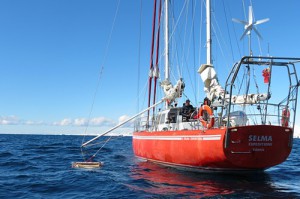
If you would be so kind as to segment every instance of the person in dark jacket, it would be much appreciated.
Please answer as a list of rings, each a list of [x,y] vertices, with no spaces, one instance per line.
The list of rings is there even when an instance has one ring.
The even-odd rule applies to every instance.
[[[190,117],[193,111],[194,111],[194,107],[190,104],[190,100],[188,99],[187,99],[183,107],[182,111],[182,115],[188,119],[190,119]]]

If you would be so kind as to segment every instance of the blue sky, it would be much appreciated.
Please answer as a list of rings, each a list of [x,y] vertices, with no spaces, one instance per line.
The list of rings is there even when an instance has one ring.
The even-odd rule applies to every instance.
[[[91,133],[99,133],[103,130],[134,114],[138,111],[137,102],[137,88],[144,88],[148,73],[151,37],[152,1],[148,0],[142,1],[142,19],[140,28],[140,15],[141,1],[135,0],[121,0],[109,47],[107,45],[118,3],[118,0],[91,0],[87,1],[79,0],[0,0],[0,118],[0,133],[83,133],[88,118],[90,117]],[[269,22],[258,27],[264,39],[261,44],[264,56],[267,52],[267,47],[269,43],[271,56],[279,56],[300,57],[299,49],[300,43],[299,13],[300,1],[294,0],[285,1],[281,0],[274,1],[268,0],[252,0],[256,19],[270,18]],[[238,39],[243,31],[243,27],[230,21],[232,17],[245,20],[241,1],[235,0],[213,1],[215,13],[223,12],[218,5],[225,3],[230,11],[228,23],[236,28]],[[241,54],[247,53],[246,43],[238,41],[241,49]],[[97,84],[102,66],[103,69],[98,90]],[[145,71],[141,76],[138,72],[138,67]],[[214,60],[216,64],[220,64],[222,58]],[[205,95],[200,87],[200,96]],[[218,22],[222,28],[226,24]],[[238,52],[234,59],[240,58]],[[249,6],[249,1],[245,1],[245,5]],[[136,85],[139,78],[141,85]]]

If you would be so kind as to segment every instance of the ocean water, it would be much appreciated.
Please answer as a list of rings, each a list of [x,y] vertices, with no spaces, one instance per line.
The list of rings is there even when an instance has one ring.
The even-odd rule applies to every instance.
[[[131,137],[117,137],[109,141],[96,156],[95,160],[104,162],[103,167],[96,169],[76,169],[71,167],[72,162],[82,161],[80,147],[82,140],[82,136],[50,135],[9,135],[1,134],[0,139],[0,198],[300,198],[300,139],[295,139],[292,152],[287,161],[262,173],[249,175],[217,174],[205,174],[183,171],[158,165],[148,162],[143,162],[134,157],[132,150]]]

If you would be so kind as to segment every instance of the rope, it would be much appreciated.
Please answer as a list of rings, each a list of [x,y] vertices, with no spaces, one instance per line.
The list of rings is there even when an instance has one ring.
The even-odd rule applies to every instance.
[[[92,162],[93,160],[96,156],[107,143],[112,140],[120,138],[122,136],[110,136],[110,137],[105,140],[104,140],[101,142],[96,143],[92,144],[89,144],[89,146],[92,146],[97,145],[101,143],[103,143],[101,147],[92,155],[87,159],[83,159],[87,162]]]
[[[114,29],[115,23],[118,13],[120,2],[120,0],[118,0],[117,5],[116,11],[114,17],[113,22],[109,36],[106,46],[103,60],[100,66],[100,70],[96,87],[93,98],[91,107],[88,118],[88,122],[85,129],[84,136],[82,140],[82,145],[84,142],[84,140],[86,136],[88,127],[90,122],[91,116],[95,102],[96,97],[99,89],[102,76],[104,68],[104,65],[106,61],[108,54],[108,50],[110,45],[112,34]],[[81,152],[83,159],[84,157],[82,147],[81,148]]]
[[[92,161],[93,159],[100,151],[107,143],[112,137],[111,135],[104,143],[94,154],[95,155],[93,155],[86,161]]]

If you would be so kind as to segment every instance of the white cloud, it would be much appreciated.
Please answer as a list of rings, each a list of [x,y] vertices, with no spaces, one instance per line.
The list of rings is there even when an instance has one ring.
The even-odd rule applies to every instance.
[[[5,117],[1,116],[0,119],[0,124],[3,125],[15,125],[20,123],[20,121],[17,116],[11,115],[13,116],[3,116]]]
[[[76,118],[75,120],[74,118],[73,125],[78,126],[86,126],[87,124],[87,119],[83,118]]]
[[[94,126],[99,126],[103,125],[106,126],[110,126],[115,125],[115,122],[112,120],[107,118],[101,117],[96,117],[98,118],[93,118],[90,120],[90,124]]]
[[[122,115],[124,116],[120,116],[119,119],[119,123],[121,123],[129,119],[130,117],[126,115]]]
[[[53,125],[58,126],[88,126],[86,125],[94,126],[112,126],[116,125],[116,122],[110,119],[102,117],[96,117],[98,118],[93,118],[88,121],[88,119],[84,118],[78,118],[72,119],[68,118],[62,119],[62,120],[58,122],[54,122]]]
[[[29,121],[24,121],[23,124],[28,125],[41,125],[46,124],[42,121],[35,121],[27,120]]]
[[[130,116],[126,115],[122,115],[124,116],[120,116],[118,120],[119,122],[119,124],[123,122],[124,122],[130,118]],[[133,120],[129,121],[129,122],[124,124],[123,127],[132,127],[134,123],[134,120]]]
[[[118,124],[118,122],[108,118],[102,117],[96,117],[89,120],[85,118],[65,118],[59,121],[48,123],[43,121],[25,120],[20,119],[16,116],[0,116],[0,120],[1,132],[22,134],[23,133],[28,134],[26,133],[33,134],[82,134],[97,135],[104,132]],[[118,135],[122,134],[129,135],[133,130],[126,124],[115,130],[110,135]],[[129,118],[128,116],[123,116],[119,118],[119,122],[122,122]],[[86,125],[90,125],[87,130]]]
[[[0,125],[42,125],[46,123],[42,121],[23,120],[20,120],[17,116],[11,115],[13,116],[0,116]]]
[[[68,126],[72,124],[72,119],[68,118],[66,118],[58,122],[54,122],[53,125],[58,126]]]

